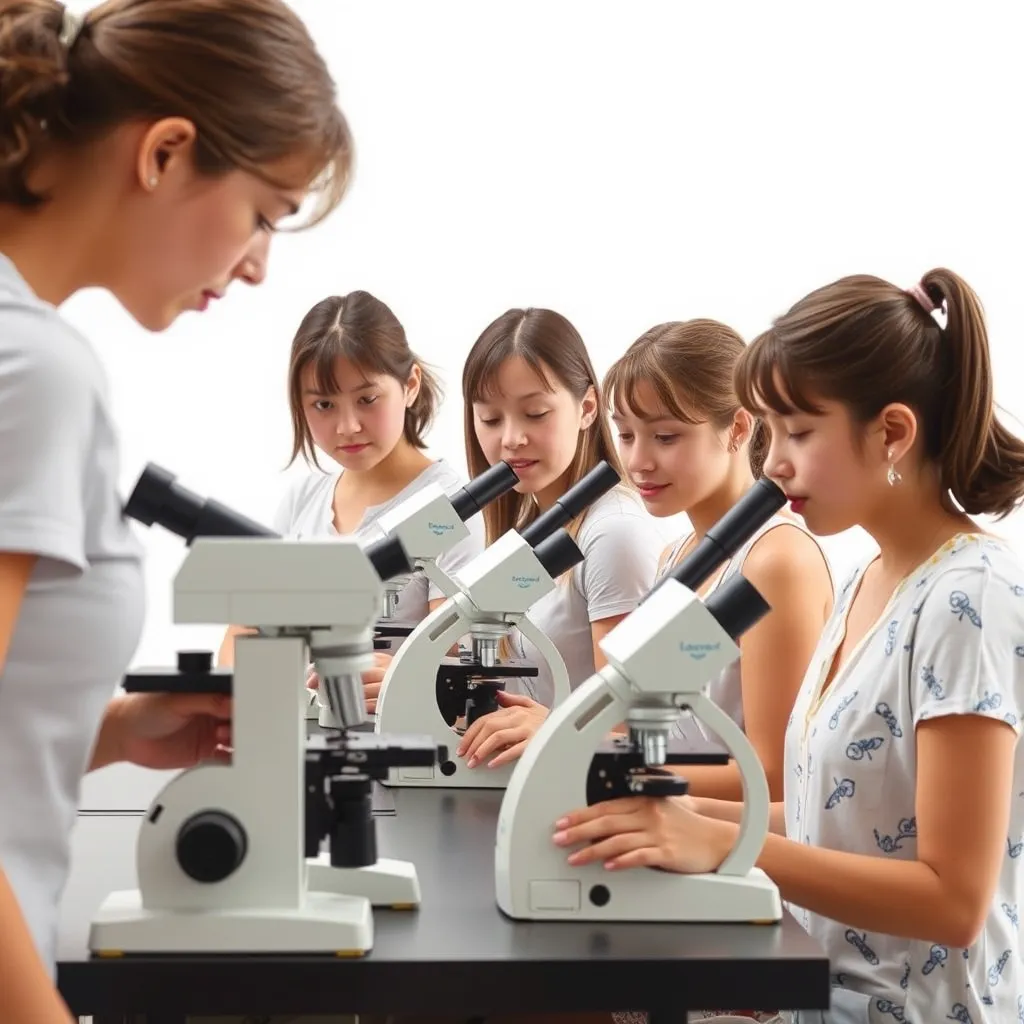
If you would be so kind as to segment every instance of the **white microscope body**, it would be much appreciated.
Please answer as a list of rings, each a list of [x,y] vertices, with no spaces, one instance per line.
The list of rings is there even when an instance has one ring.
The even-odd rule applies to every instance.
[[[458,593],[458,587],[438,563],[439,559],[471,535],[466,522],[492,502],[514,488],[519,478],[507,463],[499,462],[453,493],[448,495],[438,484],[427,484],[395,508],[380,517],[376,524],[382,536],[398,541],[407,554],[415,572],[422,572],[448,599]],[[416,627],[397,624],[396,613],[400,613],[399,594],[412,578],[413,572],[384,581],[383,617],[376,622],[379,636],[396,638],[399,645]],[[321,697],[312,703],[306,717],[319,719],[319,725],[329,728],[337,727]]]
[[[494,693],[501,680],[518,674],[499,660],[499,643],[515,627],[536,646],[553,677],[553,707],[565,700],[572,689],[564,661],[554,644],[528,619],[529,608],[558,585],[557,578],[584,558],[573,540],[562,527],[621,481],[617,473],[603,461],[571,488],[557,503],[521,532],[510,531],[498,539],[454,577],[457,592],[419,624],[392,660],[378,697],[375,728],[379,733],[412,730],[441,740],[440,745],[452,744],[452,715],[442,712],[439,673],[452,679],[457,693],[467,692],[466,721],[470,725],[475,715],[495,710]],[[511,775],[512,764],[493,768],[483,764],[471,769],[455,756],[435,767],[396,767],[385,782],[391,786],[446,788],[505,788]],[[447,657],[454,644],[467,635],[472,638],[472,652],[457,659]]]
[[[238,638],[234,675],[212,668],[212,654],[179,654],[179,669],[129,675],[125,689],[225,692],[225,681],[233,692],[231,762],[204,764],[177,774],[156,797],[141,826],[137,844],[138,890],[111,893],[92,922],[89,947],[97,953],[240,952],[321,952],[361,954],[373,946],[372,902],[415,903],[420,895],[413,865],[383,860],[360,869],[307,867],[307,804],[324,794],[308,792],[306,761],[310,758],[295,680],[302,679],[310,655],[346,725],[358,724],[365,716],[360,673],[372,660],[372,634],[382,590],[381,575],[408,570],[408,561],[397,543],[366,552],[351,540],[284,541],[212,502],[197,511],[194,496],[154,477],[162,471],[150,467],[125,511],[149,524],[156,520],[190,540],[205,529],[217,535],[196,538],[174,580],[174,622],[211,625],[238,622],[259,624],[259,633]],[[367,761],[366,751],[352,753],[343,737],[331,749],[323,740],[315,752],[324,776],[341,776],[346,766]],[[368,756],[379,759],[388,742],[381,738]],[[403,760],[401,741],[384,756]],[[429,750],[429,744],[411,739],[406,749]],[[433,757],[410,756],[412,762],[437,760]]]
[[[782,917],[779,890],[755,864],[768,831],[770,804],[768,784],[757,754],[741,729],[704,694],[707,681],[739,656],[738,637],[769,610],[761,597],[742,576],[736,576],[703,602],[694,593],[702,578],[687,586],[671,575],[600,643],[609,664],[583,684],[547,718],[515,766],[500,811],[495,850],[496,898],[501,911],[516,919],[706,922],[776,922]],[[743,779],[744,803],[737,843],[714,873],[686,875],[645,868],[610,873],[600,863],[575,867],[567,863],[568,850],[553,845],[554,823],[568,812],[588,805],[588,778],[596,749],[616,726],[627,721],[640,764],[636,774],[624,776],[624,791],[639,794],[665,792],[668,733],[683,706],[714,731],[735,760]],[[746,519],[729,543],[731,553],[782,505],[784,496],[765,480],[734,509]],[[695,554],[702,564],[698,575],[706,579],[713,567],[707,546]],[[673,574],[692,579],[684,563]],[[608,798],[591,792],[590,803]]]
[[[382,734],[407,729],[416,722],[415,731],[453,743],[453,733],[441,710],[435,681],[439,667],[460,637],[472,635],[473,659],[466,665],[486,677],[489,668],[497,679],[499,641],[514,627],[535,644],[552,672],[555,706],[569,696],[570,684],[565,664],[551,640],[532,623],[526,613],[535,602],[555,588],[557,576],[583,558],[581,553],[564,529],[535,549],[513,530],[499,538],[453,578],[459,592],[425,618],[394,657],[378,698],[375,729]],[[454,757],[435,767],[396,767],[386,781],[387,785],[472,788],[502,788],[508,783],[512,765],[490,768],[483,766],[471,769]],[[560,546],[560,561],[545,565],[546,544]]]

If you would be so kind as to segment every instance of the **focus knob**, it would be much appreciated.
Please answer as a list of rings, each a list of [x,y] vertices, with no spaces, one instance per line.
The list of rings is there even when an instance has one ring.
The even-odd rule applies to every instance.
[[[198,882],[213,883],[225,880],[241,865],[247,853],[247,838],[245,830],[235,818],[225,812],[209,810],[195,814],[184,822],[179,829],[176,844],[176,855],[179,864],[186,875]]]

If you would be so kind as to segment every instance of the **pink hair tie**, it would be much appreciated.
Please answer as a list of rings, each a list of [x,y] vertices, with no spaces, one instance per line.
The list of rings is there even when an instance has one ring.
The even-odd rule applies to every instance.
[[[926,313],[930,314],[939,308],[927,291],[923,284],[919,282],[906,289],[907,293],[913,296],[925,311]]]

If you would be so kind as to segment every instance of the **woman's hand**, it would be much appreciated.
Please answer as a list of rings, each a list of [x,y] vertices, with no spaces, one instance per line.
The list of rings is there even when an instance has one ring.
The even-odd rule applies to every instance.
[[[654,867],[681,873],[703,873],[716,871],[731,849],[737,834],[737,826],[729,822],[705,817],[695,812],[692,797],[632,797],[608,801],[575,811],[555,823],[555,845],[567,847],[585,844],[567,858],[572,866],[600,862],[608,869]]]
[[[101,733],[107,737],[107,748],[112,752],[106,761],[125,761],[151,769],[189,768],[205,760],[229,761],[231,751],[231,716],[232,702],[229,696],[210,694],[135,693],[115,697],[108,706]]]
[[[549,714],[549,709],[525,696],[498,691],[496,698],[502,708],[479,717],[467,730],[457,750],[457,755],[466,759],[468,768],[473,768],[496,753],[486,767],[497,767],[518,759],[533,735]]]
[[[376,711],[376,707],[381,687],[393,657],[389,652],[374,651],[374,667],[363,672],[362,677],[367,712],[373,715]],[[311,690],[317,690],[319,686],[319,679],[314,668],[310,667],[306,682],[306,687]]]

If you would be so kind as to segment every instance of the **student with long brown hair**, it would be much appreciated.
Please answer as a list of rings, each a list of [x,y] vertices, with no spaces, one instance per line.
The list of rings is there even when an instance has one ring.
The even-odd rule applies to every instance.
[[[623,474],[601,399],[598,380],[580,334],[566,317],[546,308],[509,309],[485,329],[468,355],[463,374],[466,451],[470,472],[473,477],[500,460],[509,461],[521,479],[515,490],[483,510],[488,544],[510,529],[522,528],[547,509],[603,459]],[[529,617],[554,643],[562,655],[572,688],[580,684],[605,662],[597,643],[637,605],[653,584],[664,539],[632,489],[618,485],[567,526],[585,558],[530,610]],[[539,677],[520,679],[520,693],[510,691],[498,698],[506,706],[479,719],[467,730],[457,751],[470,764],[502,764],[515,759],[546,716],[553,699],[551,674],[532,645],[514,630],[512,655],[539,666]]]
[[[740,405],[733,382],[734,370],[744,350],[744,342],[734,330],[716,320],[699,319],[661,324],[645,332],[609,370],[603,386],[618,433],[618,446],[625,468],[650,513],[658,518],[686,514],[691,529],[665,550],[658,577],[669,571],[744,494],[760,474],[767,443],[764,427]],[[783,739],[792,704],[832,604],[832,584],[827,559],[798,517],[789,513],[774,516],[700,590],[704,597],[741,571],[767,599],[773,611],[741,639],[742,657],[708,683],[708,696],[745,731],[761,759],[773,798],[781,800],[783,785]],[[688,766],[685,772],[693,795],[742,799],[742,781],[734,763],[724,766]],[[717,738],[688,711],[681,714],[674,731],[677,740],[700,744]]]
[[[315,304],[304,317],[293,339],[288,374],[288,392],[293,430],[292,463],[301,455],[312,472],[299,478],[286,490],[273,520],[274,530],[291,538],[351,535],[369,542],[381,537],[377,520],[425,486],[435,483],[449,493],[466,482],[446,460],[428,457],[426,437],[442,397],[439,382],[410,347],[402,323],[385,303],[366,291],[354,291],[344,296],[330,296]],[[414,626],[445,598],[442,592],[420,572],[398,594],[396,621]],[[478,515],[467,523],[471,534],[438,560],[438,567],[451,575],[483,549],[483,525]],[[377,651],[375,667],[363,675],[368,710],[372,713],[391,654]],[[231,627],[220,654],[222,664],[232,661],[234,636],[242,630]],[[325,453],[335,465],[325,472],[317,452]]]
[[[1024,1001],[1020,916],[1021,866],[1024,847],[1024,754],[1020,740],[1024,701],[1024,565],[1009,545],[973,517],[1009,515],[1024,500],[1024,443],[996,418],[986,323],[977,295],[959,275],[940,267],[906,290],[873,276],[846,277],[809,294],[783,315],[740,356],[736,388],[746,409],[764,415],[772,436],[764,471],[782,487],[811,530],[825,536],[860,525],[879,549],[839,590],[835,607],[807,671],[787,729],[784,799],[772,806],[771,831],[757,862],[829,958],[833,980],[830,1011],[796,1014],[796,1021],[859,1024],[868,1021],[953,1021],[994,1024],[1020,1019]],[[715,871],[735,840],[741,803],[686,797],[665,802],[626,799],[570,812],[556,826],[555,840],[575,863],[599,862],[611,870],[657,867],[686,873]]]
[[[345,190],[352,158],[351,137],[330,74],[299,17],[281,0],[108,0],[79,17],[54,0],[18,0],[0,5],[0,476],[0,1020],[68,1024],[70,1017],[53,984],[58,905],[69,870],[70,842],[84,772],[119,760],[166,770],[218,755],[230,741],[230,700],[212,696],[135,694],[110,697],[139,644],[145,600],[140,550],[124,517],[118,492],[119,448],[106,375],[88,340],[62,317],[57,307],[84,288],[103,287],[144,328],[161,332],[186,311],[202,311],[237,279],[257,283],[263,277],[269,235],[313,193],[320,193],[312,221],[331,211]]]

